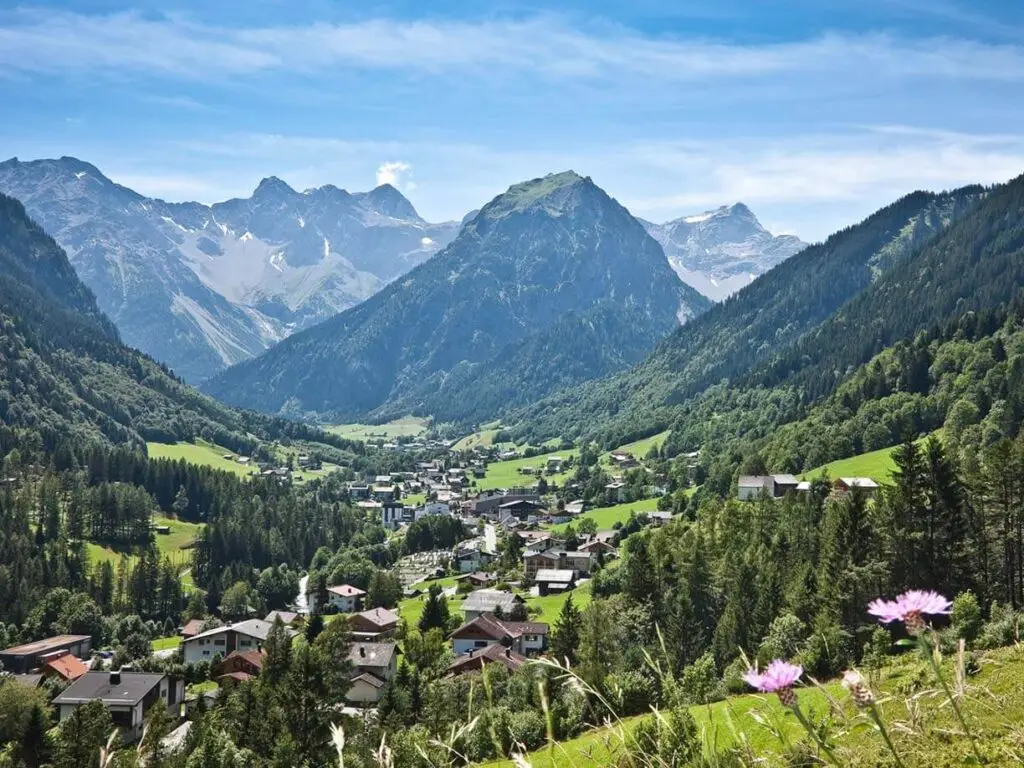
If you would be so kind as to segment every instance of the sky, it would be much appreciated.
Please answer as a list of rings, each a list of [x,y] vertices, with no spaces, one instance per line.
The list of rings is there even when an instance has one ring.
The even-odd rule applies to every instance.
[[[987,0],[631,0],[627,2],[458,2],[446,0],[358,3],[351,0],[140,0],[136,4],[96,0],[20,4],[0,2],[0,159],[74,156],[92,163],[112,179],[151,197],[208,202],[249,195],[262,177],[276,175],[298,189],[330,183],[357,192],[388,181],[401,189],[428,221],[458,219],[519,181],[570,168],[588,176],[637,215],[658,222],[742,200],[770,230],[817,241],[913,190],[1005,181],[1024,171],[1024,2]]]

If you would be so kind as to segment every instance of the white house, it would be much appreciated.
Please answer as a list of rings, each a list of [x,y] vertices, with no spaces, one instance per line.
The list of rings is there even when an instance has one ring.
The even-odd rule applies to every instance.
[[[328,598],[328,605],[340,613],[352,613],[360,611],[362,608],[363,599],[367,593],[363,590],[350,585],[343,585],[331,586],[327,588]]]
[[[520,654],[539,654],[545,649],[548,630],[548,624],[536,622],[512,622],[498,619],[492,614],[486,613],[467,621],[450,635],[454,655],[459,656],[496,644],[500,644]]]
[[[353,644],[348,659],[354,667],[354,675],[350,681],[350,687],[345,696],[350,703],[365,704],[374,704],[379,701],[387,684],[393,679],[397,671],[397,646],[395,642],[359,642]]]
[[[254,619],[212,629],[194,636],[182,642],[181,646],[184,662],[188,664],[211,660],[218,655],[223,659],[234,650],[245,651],[261,650],[273,625],[265,621]],[[294,634],[293,630],[288,630],[290,634]]]
[[[434,516],[446,516],[450,515],[450,506],[448,503],[436,502],[429,502],[415,509],[414,518],[417,521],[425,517]]]

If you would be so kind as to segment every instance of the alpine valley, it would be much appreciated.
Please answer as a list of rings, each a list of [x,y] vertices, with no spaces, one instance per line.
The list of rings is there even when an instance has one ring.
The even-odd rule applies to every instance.
[[[459,223],[430,224],[424,221],[396,188],[386,184],[365,193],[350,193],[330,185],[298,193],[278,178],[265,178],[250,197],[209,205],[152,200],[111,181],[92,165],[68,156],[58,159],[21,162],[14,158],[0,164],[0,190],[22,201],[31,216],[59,241],[85,284],[95,293],[99,306],[116,324],[126,342],[167,364],[188,381],[198,382],[237,362],[252,357],[298,329],[306,328],[367,298],[391,280],[430,257],[454,237]]]

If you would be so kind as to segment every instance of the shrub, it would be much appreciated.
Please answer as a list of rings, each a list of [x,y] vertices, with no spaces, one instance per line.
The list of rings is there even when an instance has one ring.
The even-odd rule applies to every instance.
[[[1014,644],[1019,638],[1022,621],[1022,615],[1014,610],[1012,606],[993,603],[990,612],[990,619],[982,627],[976,643],[977,647],[985,649],[995,648]]]
[[[951,625],[957,635],[972,644],[982,631],[983,623],[982,613],[976,597],[969,591],[965,591],[956,596],[953,602],[951,614]]]
[[[758,663],[763,666],[775,659],[787,659],[795,657],[806,637],[807,629],[806,624],[796,616],[790,613],[784,613],[777,617],[771,624],[758,650],[757,657]]]
[[[693,663],[684,669],[679,681],[678,687],[682,700],[677,704],[705,704],[722,699],[725,695],[724,685],[718,677],[712,652],[707,652]]]
[[[528,709],[513,713],[509,720],[509,731],[511,735],[513,749],[529,751],[535,750],[545,742],[546,727],[544,718],[538,710]]]
[[[733,695],[741,694],[749,691],[749,686],[742,677],[743,673],[747,671],[747,665],[742,658],[735,658],[725,669],[723,675],[723,684],[728,694]]]
[[[636,670],[628,670],[606,677],[605,686],[616,708],[617,714],[623,717],[647,711],[654,700],[654,686],[649,678]]]
[[[851,636],[838,625],[827,623],[819,623],[807,641],[804,648],[797,657],[797,662],[802,665],[807,673],[820,679],[836,676],[849,666],[852,660],[851,647]]]
[[[682,768],[696,764],[701,755],[701,749],[697,726],[692,716],[685,707],[676,707],[669,711],[666,716],[646,718],[638,725],[633,734],[630,752],[639,757],[642,765],[656,765],[660,768]]]

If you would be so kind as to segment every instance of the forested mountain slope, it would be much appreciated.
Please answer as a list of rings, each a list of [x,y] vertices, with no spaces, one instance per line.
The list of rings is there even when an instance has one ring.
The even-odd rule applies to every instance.
[[[571,390],[562,391],[517,414],[521,433],[537,437],[589,434],[612,446],[669,427],[679,413],[679,406],[721,380],[738,381],[760,365],[782,355],[805,334],[819,326],[852,299],[903,263],[977,204],[986,191],[975,186],[940,194],[917,192],[903,198],[866,219],[793,256],[733,296],[665,339],[645,362],[630,371]]]
[[[187,386],[150,358],[122,344],[112,323],[100,311],[92,294],[77,277],[64,252],[27,214],[19,201],[0,194],[0,418],[7,425],[28,429],[46,441],[57,436],[140,444],[147,440],[191,439],[199,436],[235,449],[251,447],[258,439],[285,436],[325,438],[306,427],[230,409]]]
[[[523,385],[520,397],[540,397],[559,384],[574,384],[642,358],[657,338],[709,306],[709,301],[681,282],[670,267],[660,247],[630,213],[589,180],[568,171],[515,185],[466,222],[455,241],[439,254],[360,305],[291,338],[252,361],[236,366],[210,382],[206,390],[225,401],[270,412],[308,413],[344,420],[389,408],[425,414],[443,413],[452,420],[473,420],[496,414],[509,405],[507,396]],[[611,347],[574,360],[571,366],[564,365],[568,352],[606,341]],[[489,376],[505,366],[515,379],[478,388],[476,378]],[[544,349],[557,351],[538,359],[532,355]]]

